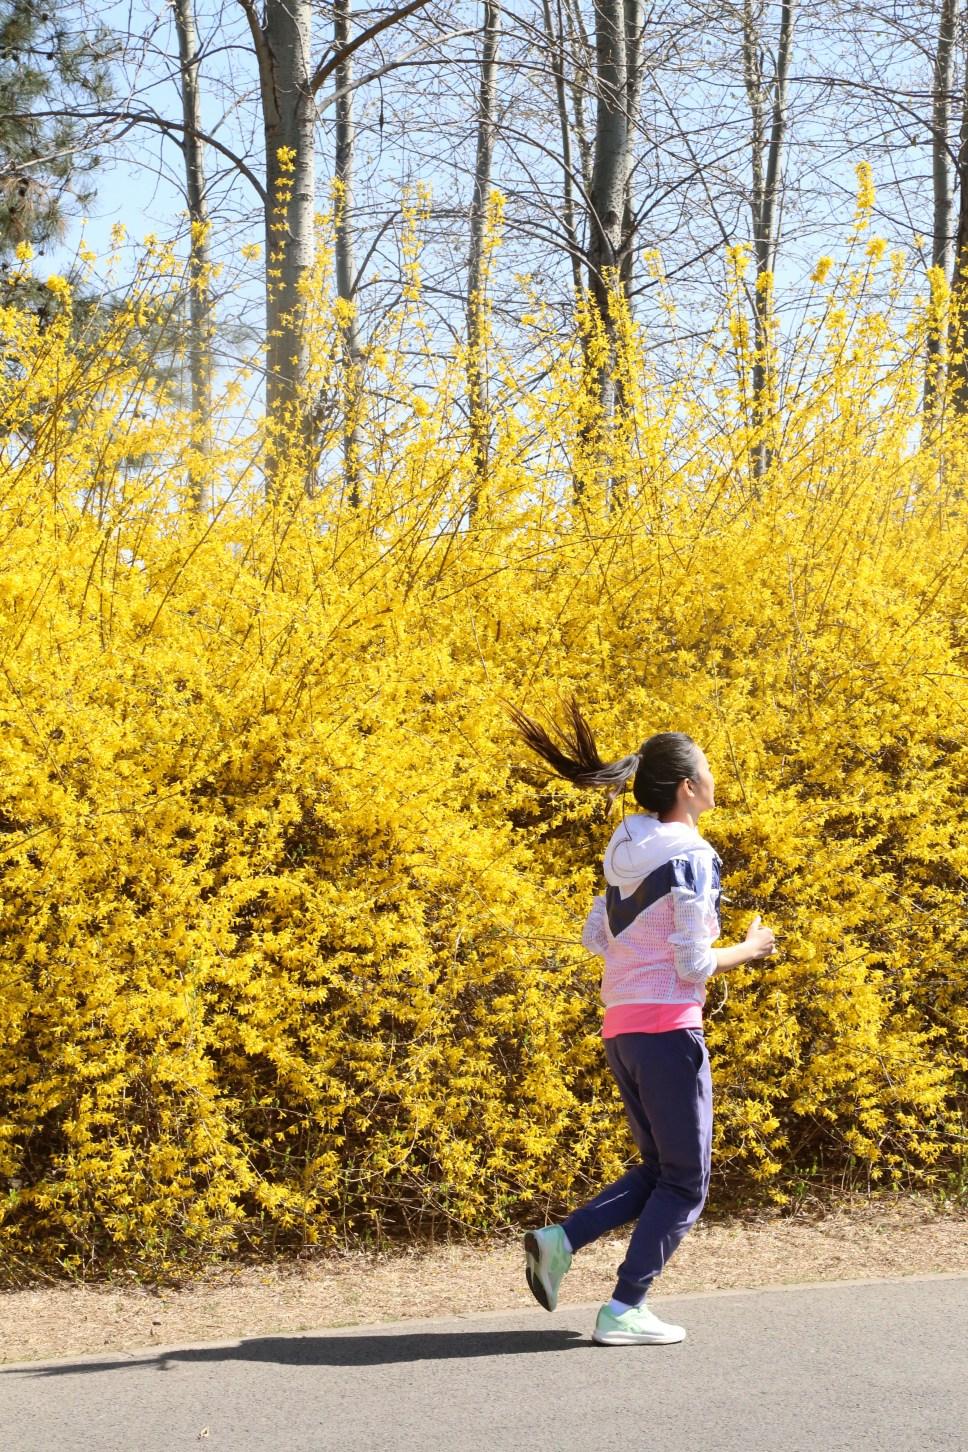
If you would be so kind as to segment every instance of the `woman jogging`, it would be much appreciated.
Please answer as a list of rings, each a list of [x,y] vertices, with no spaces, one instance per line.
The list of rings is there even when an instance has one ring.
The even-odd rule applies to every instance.
[[[653,735],[634,754],[606,764],[601,761],[589,726],[573,701],[560,746],[544,729],[518,711],[512,713],[525,742],[559,774],[580,787],[610,788],[615,796],[631,778],[634,798],[643,812],[626,816],[611,837],[604,857],[605,895],[596,898],[583,930],[582,944],[604,958],[601,996],[605,1006],[603,1034],[607,1059],[620,1091],[642,1162],[559,1224],[529,1231],[525,1236],[526,1276],[535,1298],[549,1312],[556,1307],[560,1283],[577,1250],[622,1225],[636,1222],[610,1301],[599,1312],[592,1339],[602,1345],[681,1342],[686,1330],[663,1322],[645,1305],[650,1286],[703,1209],[709,1185],[712,1127],[711,1079],[702,1023],[705,983],[713,975],[774,952],[774,934],[755,918],[742,944],[713,950],[719,931],[720,859],[696,828],[700,815],[714,806],[714,780],[704,753],[689,736],[675,732]]]

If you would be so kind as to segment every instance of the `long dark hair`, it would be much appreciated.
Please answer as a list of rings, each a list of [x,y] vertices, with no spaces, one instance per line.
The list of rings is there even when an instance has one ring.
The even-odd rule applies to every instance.
[[[680,781],[696,776],[700,763],[698,746],[688,735],[678,732],[664,732],[651,736],[633,753],[609,762],[602,762],[591,728],[581,712],[576,701],[572,699],[565,704],[565,722],[557,727],[558,741],[538,723],[511,705],[508,709],[525,743],[559,775],[582,788],[610,788],[613,797],[620,793],[631,778],[634,800],[646,811],[662,814],[674,806]]]

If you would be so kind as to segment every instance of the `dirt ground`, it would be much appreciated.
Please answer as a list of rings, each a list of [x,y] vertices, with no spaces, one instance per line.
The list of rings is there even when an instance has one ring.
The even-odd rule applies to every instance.
[[[384,1321],[528,1307],[535,1304],[524,1282],[521,1244],[517,1239],[472,1249],[455,1246],[434,1250],[322,1258],[287,1267],[222,1269],[182,1289],[158,1291],[137,1287],[63,1285],[0,1293],[0,1362],[58,1357],[76,1353],[132,1350],[158,1345],[340,1327]],[[691,1292],[806,1282],[968,1271],[968,1211],[943,1213],[924,1202],[907,1200],[886,1205],[863,1202],[825,1214],[724,1222],[700,1221],[665,1270],[655,1297]],[[610,1294],[615,1268],[624,1253],[624,1240],[607,1240],[581,1251],[562,1288],[561,1303],[595,1302]]]

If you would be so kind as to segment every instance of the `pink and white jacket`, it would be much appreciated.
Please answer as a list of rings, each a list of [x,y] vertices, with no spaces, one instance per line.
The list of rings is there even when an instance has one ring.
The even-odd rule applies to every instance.
[[[614,832],[603,858],[607,892],[595,899],[582,933],[583,946],[604,958],[601,998],[607,1009],[629,1004],[702,1005],[706,998],[705,983],[716,967],[712,944],[720,935],[721,861],[713,848],[695,829],[677,822],[664,823],[645,813],[627,816]]]

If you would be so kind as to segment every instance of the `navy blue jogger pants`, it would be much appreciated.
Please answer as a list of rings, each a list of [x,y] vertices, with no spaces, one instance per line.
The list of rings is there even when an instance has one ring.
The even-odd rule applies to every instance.
[[[624,1102],[630,1127],[643,1161],[562,1222],[574,1251],[625,1224],[636,1222],[613,1294],[615,1299],[634,1306],[640,1303],[665,1264],[701,1212],[708,1192],[712,1133],[712,1090],[708,1054],[701,1029],[680,1029],[663,1032],[621,1034],[605,1040],[606,1055]]]

